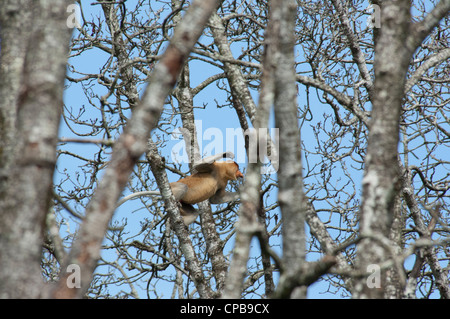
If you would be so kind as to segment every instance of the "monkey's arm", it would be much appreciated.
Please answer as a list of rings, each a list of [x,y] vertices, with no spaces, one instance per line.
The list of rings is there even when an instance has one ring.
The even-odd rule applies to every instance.
[[[209,199],[211,204],[218,204],[233,201],[238,199],[239,197],[239,193],[237,192],[227,192],[224,190],[219,190],[218,192]]]
[[[194,164],[193,168],[195,171],[203,173],[204,172],[209,172],[212,170],[211,165],[213,163],[217,160],[219,159],[226,158],[234,159],[234,153],[232,152],[224,152],[218,154],[207,157],[206,157],[199,162]]]

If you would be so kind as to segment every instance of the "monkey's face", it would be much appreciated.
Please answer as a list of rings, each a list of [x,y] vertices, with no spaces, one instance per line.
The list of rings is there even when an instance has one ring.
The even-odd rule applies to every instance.
[[[227,161],[225,162],[216,162],[216,166],[220,166],[220,170],[222,171],[222,176],[224,176],[226,180],[236,180],[239,178],[241,178],[245,176],[239,171],[239,167],[237,163],[233,161]]]
[[[237,165],[237,169],[235,173],[235,180],[238,178],[242,178],[245,176],[241,173],[243,172],[240,172],[239,168]]]
[[[240,172],[238,164],[236,162],[232,162],[235,164],[234,171],[233,177],[234,176],[233,180],[237,180],[238,178],[242,178],[245,176],[241,173],[243,172]]]

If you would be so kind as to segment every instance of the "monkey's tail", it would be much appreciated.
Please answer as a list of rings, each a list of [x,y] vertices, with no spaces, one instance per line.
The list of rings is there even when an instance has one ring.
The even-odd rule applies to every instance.
[[[117,203],[116,208],[120,206],[127,201],[134,198],[144,196],[148,196],[161,195],[159,191],[143,191],[141,192],[137,192],[126,196],[120,199]]]

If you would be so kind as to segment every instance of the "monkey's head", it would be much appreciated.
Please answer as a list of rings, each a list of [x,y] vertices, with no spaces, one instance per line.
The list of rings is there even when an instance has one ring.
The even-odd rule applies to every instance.
[[[235,179],[239,178],[243,178],[244,176],[242,172],[240,172],[239,167],[239,165],[235,162],[233,163],[237,166],[236,167]]]
[[[227,161],[225,162],[221,162],[225,169],[225,175],[228,180],[236,180],[239,178],[243,178],[244,176],[240,170],[239,171],[239,166],[236,162],[232,161]]]

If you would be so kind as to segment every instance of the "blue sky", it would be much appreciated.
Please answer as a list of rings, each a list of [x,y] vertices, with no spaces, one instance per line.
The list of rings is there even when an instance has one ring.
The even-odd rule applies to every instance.
[[[212,84],[194,97],[194,106],[200,107],[195,110],[199,140],[201,144],[201,153],[205,156],[224,151],[233,151],[236,155],[241,168],[245,171],[246,161],[242,144],[242,136],[233,136],[233,142],[227,136],[227,131],[233,131],[241,126],[234,110],[227,107],[218,109],[216,105],[226,105],[226,93]],[[334,114],[329,107],[324,105],[320,102],[315,90],[311,89],[309,95],[312,119],[302,127],[301,138],[307,149],[313,150],[317,142],[314,134],[313,127],[317,126],[319,122],[323,124],[323,114]],[[76,113],[84,109],[83,118],[101,119],[99,110],[92,107],[78,84],[71,84],[65,92],[64,101],[66,109],[71,110]],[[88,73],[98,73],[105,63],[109,56],[103,51],[94,48],[70,59],[70,63],[76,66],[77,71]],[[136,230],[141,227],[140,222],[146,217],[146,211],[138,199],[126,203],[117,210],[115,220],[120,222],[126,217],[128,221],[128,226]],[[191,87],[194,87],[212,75],[223,71],[205,62],[195,60],[190,62]],[[70,143],[60,147],[61,150],[68,149],[90,160],[97,151],[99,145]],[[65,170],[71,171],[75,177],[84,161],[70,156],[61,155],[57,165],[57,171],[61,172]],[[183,141],[167,135],[168,142],[165,148],[160,150],[162,154],[171,160],[175,160],[174,153],[180,155],[180,145],[184,145]],[[327,290],[328,283],[318,282],[309,287],[308,298],[341,298],[333,293],[321,293]],[[102,17],[100,5],[90,5],[91,1],[82,1],[86,18],[90,19],[91,15]],[[360,182],[362,177],[362,170],[352,169],[350,163],[344,163],[340,165],[346,165],[356,182],[355,188],[359,199]],[[306,103],[306,88],[299,84],[298,104],[302,109]],[[62,138],[73,137],[73,133],[62,120],[60,132]],[[104,87],[98,84],[93,79],[93,91],[100,96],[106,93]],[[338,173],[332,176],[331,183],[338,186],[343,183],[342,176]],[[259,253],[259,244],[253,241],[251,254],[256,257]],[[279,253],[281,249],[281,239],[274,238],[272,244]],[[317,260],[320,256],[316,253],[310,253],[307,260]],[[320,163],[321,159],[310,155],[311,164]],[[114,253],[106,251],[103,257],[115,259]],[[335,214],[330,219],[331,224],[340,222]],[[169,180],[173,181],[178,178],[168,172]],[[234,241],[230,241],[225,249],[231,250]],[[235,46],[234,51],[236,57],[240,52],[239,47]],[[129,0],[126,5],[132,6],[136,1]],[[257,92],[251,91],[257,104]],[[70,181],[65,181],[64,186],[70,188]],[[55,181],[62,177],[58,172],[55,176]],[[302,59],[300,47],[298,47],[298,57]],[[75,224],[71,224],[70,231],[74,232]],[[69,72],[69,76],[77,77],[81,76]],[[410,257],[406,264],[411,265],[413,261]],[[188,171],[187,163],[183,165],[184,171]],[[99,101],[94,98],[92,102],[98,105]],[[273,116],[269,126],[273,128]],[[271,196],[275,199],[276,193],[272,192]],[[126,112],[125,116],[131,116],[130,112]],[[164,295],[169,298],[170,291]],[[94,138],[104,138],[104,136],[97,136]],[[309,231],[307,227],[306,233],[309,237]],[[89,132],[86,126],[85,133]],[[152,132],[153,137],[157,132]],[[275,213],[279,214],[278,208]],[[320,209],[320,205],[315,208]],[[311,183],[322,181],[318,180]]]
[[[245,171],[246,161],[242,147],[242,136],[233,137],[233,141],[227,138],[227,130],[240,128],[239,122],[234,110],[226,107],[220,109],[216,108],[216,104],[221,105],[225,104],[226,98],[226,93],[218,89],[212,84],[194,97],[194,106],[205,107],[205,109],[200,108],[195,110],[195,117],[198,122],[197,128],[203,155],[210,155],[222,151],[233,151],[236,155],[241,168]],[[69,62],[76,66],[77,72],[98,73],[109,57],[106,53],[98,49],[93,48],[78,56],[73,57]],[[91,107],[79,85],[71,83],[65,94],[64,100],[66,108],[77,112],[85,106],[84,118],[100,118],[100,111]],[[146,211],[141,206],[139,200],[128,202],[120,207],[115,214],[115,220],[120,221],[126,217],[128,221],[128,227],[135,227],[137,230],[140,226],[139,222],[145,217]],[[205,80],[208,76],[222,71],[206,63],[194,60],[190,64],[191,86],[194,87]],[[90,159],[99,147],[91,144],[70,143],[60,149],[69,149],[73,152]],[[75,175],[79,165],[84,162],[69,156],[61,156],[58,162],[58,171],[72,170]],[[316,283],[309,288],[308,297],[317,298],[331,298],[340,297],[331,293],[325,294],[318,294],[326,289],[322,283]],[[89,2],[83,1],[84,11],[86,18],[90,19],[90,16],[102,15],[99,5],[91,6]],[[175,145],[185,144],[182,140],[173,139],[168,143],[166,148],[161,150],[162,154],[173,159],[172,154]],[[311,94],[311,104],[317,115],[327,110],[317,101],[315,94]],[[74,136],[63,121],[61,125],[60,136],[65,138]],[[100,96],[106,93],[104,87],[93,82],[93,91]],[[302,138],[306,143],[313,140],[313,136],[309,136],[310,132],[306,128],[302,133]],[[251,256],[259,256],[259,244],[253,240]],[[306,92],[304,88],[299,86],[299,104],[305,101]],[[274,240],[274,249],[280,252],[282,242]],[[106,250],[104,258],[113,259],[117,257]],[[234,241],[230,241],[226,248],[231,249]],[[257,93],[252,91],[255,102],[257,103]],[[319,258],[312,253],[308,259]],[[169,180],[173,181],[174,176],[169,173]],[[234,150],[225,147],[234,144]],[[80,77],[69,72],[69,76]],[[270,122],[273,127],[273,115]],[[134,1],[127,1],[128,6]],[[54,179],[60,178],[57,173]],[[67,181],[65,187],[70,187]],[[94,99],[93,103],[100,103]],[[277,196],[275,192],[270,196]],[[95,138],[103,138],[101,135]],[[185,171],[187,171],[187,165],[185,165]],[[74,231],[74,225],[70,231]],[[218,139],[223,141],[217,143]],[[237,51],[236,56],[241,52]],[[224,149],[220,150],[221,145]]]

